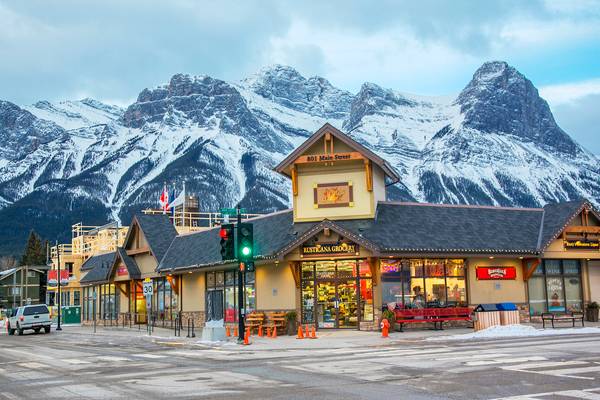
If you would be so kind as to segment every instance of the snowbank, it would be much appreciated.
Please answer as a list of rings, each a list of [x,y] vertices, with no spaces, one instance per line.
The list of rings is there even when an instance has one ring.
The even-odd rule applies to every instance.
[[[3,329],[5,326],[5,321],[6,320],[2,319],[0,321],[0,329]]]
[[[600,327],[570,328],[544,329],[537,329],[531,326],[525,325],[506,325],[504,326],[495,326],[479,331],[473,333],[445,336],[430,337],[425,340],[432,341],[461,340],[468,340],[494,338],[515,337],[555,336],[556,335],[583,334],[600,334]]]

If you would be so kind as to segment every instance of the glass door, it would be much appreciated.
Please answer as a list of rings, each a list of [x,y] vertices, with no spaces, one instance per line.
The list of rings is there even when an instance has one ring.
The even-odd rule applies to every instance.
[[[358,301],[356,280],[350,280],[346,281],[340,281],[337,285],[337,328],[356,328],[358,325]]]
[[[336,328],[337,312],[337,306],[336,289],[335,282],[319,282],[317,285],[317,308],[318,328]]]

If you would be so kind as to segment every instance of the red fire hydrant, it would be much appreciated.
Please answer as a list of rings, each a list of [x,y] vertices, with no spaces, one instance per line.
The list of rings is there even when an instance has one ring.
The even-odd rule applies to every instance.
[[[387,319],[383,319],[381,322],[380,326],[382,330],[382,338],[388,338],[388,336],[390,325],[389,321]]]

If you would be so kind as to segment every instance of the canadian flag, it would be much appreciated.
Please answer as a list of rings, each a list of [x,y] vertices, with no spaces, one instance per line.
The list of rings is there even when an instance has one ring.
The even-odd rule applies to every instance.
[[[167,188],[165,183],[159,201],[164,214],[168,210],[169,206],[169,196]]]

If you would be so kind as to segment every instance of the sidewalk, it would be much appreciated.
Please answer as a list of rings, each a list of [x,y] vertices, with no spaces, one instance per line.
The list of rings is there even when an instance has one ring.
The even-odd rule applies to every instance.
[[[64,325],[63,333],[82,335],[87,335],[147,340],[166,345],[175,346],[195,346],[203,348],[222,349],[241,351],[272,350],[292,350],[358,348],[378,347],[392,344],[421,342],[425,341],[480,340],[487,340],[511,337],[520,337],[543,336],[547,335],[600,334],[600,323],[586,323],[586,328],[571,328],[567,326],[555,329],[541,330],[541,324],[524,324],[519,326],[505,327],[499,327],[483,334],[474,334],[473,329],[467,328],[448,328],[440,331],[425,329],[410,329],[404,332],[391,332],[388,338],[382,338],[380,332],[370,332],[351,330],[324,330],[317,332],[317,339],[305,339],[299,340],[294,336],[280,335],[275,339],[251,335],[250,340],[251,346],[237,345],[237,338],[230,337],[227,341],[219,342],[203,342],[201,338],[201,330],[196,332],[196,338],[186,338],[187,331],[182,329],[181,336],[174,336],[173,329],[155,328],[153,334],[149,335],[143,326],[141,330],[135,329],[97,326],[97,332],[93,333],[93,327]]]

